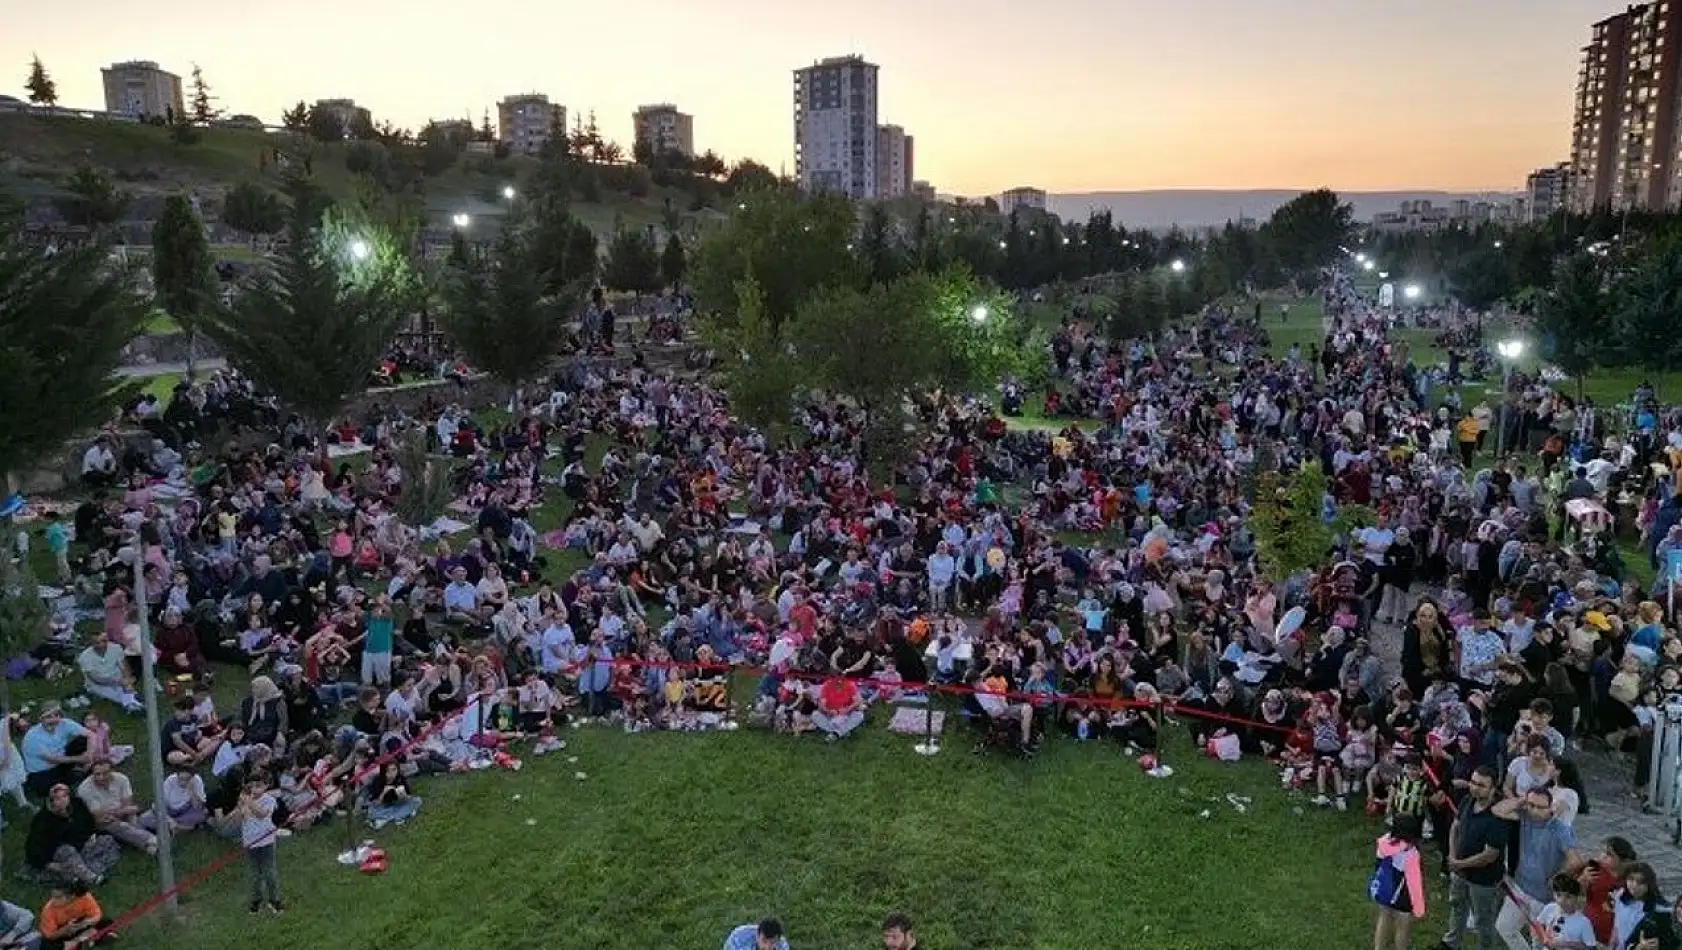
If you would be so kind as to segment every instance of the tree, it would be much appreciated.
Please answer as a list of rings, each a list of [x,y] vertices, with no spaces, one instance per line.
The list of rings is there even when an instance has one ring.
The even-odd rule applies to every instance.
[[[1586,376],[1606,354],[1609,340],[1613,333],[1611,306],[1603,272],[1597,259],[1590,254],[1580,253],[1560,261],[1551,291],[1541,298],[1535,310],[1534,329],[1538,335],[1541,354],[1575,380],[1578,399],[1582,398]]]
[[[10,232],[0,233],[0,473],[18,472],[59,447],[67,439],[109,420],[135,388],[113,379],[124,348],[140,331],[149,313],[148,303],[130,289],[130,280],[107,264],[107,249],[96,244],[45,255]]]
[[[571,215],[564,199],[545,189],[539,189],[526,204],[532,216],[529,222],[521,221],[516,225],[530,231],[526,236],[530,255],[528,259],[545,277],[547,294],[558,295],[567,286],[578,281],[593,281],[600,264],[596,236],[590,228]]]
[[[405,525],[426,526],[445,514],[455,495],[454,481],[450,462],[435,458],[428,452],[425,430],[412,430],[399,441],[394,453],[394,459],[402,476],[402,486],[394,501],[395,512]]]
[[[1309,461],[1291,473],[1263,472],[1258,481],[1258,490],[1250,524],[1255,538],[1257,554],[1265,577],[1272,582],[1280,582],[1303,572],[1316,569],[1324,564],[1336,535],[1373,522],[1372,512],[1363,506],[1341,506],[1329,522],[1322,515],[1329,482],[1318,461]]]
[[[276,193],[253,182],[240,182],[225,195],[221,220],[226,226],[250,235],[273,234],[281,230],[285,223],[286,213],[281,197]]]
[[[589,286],[589,276],[580,276],[556,290],[544,266],[545,257],[527,236],[511,229],[503,234],[491,254],[474,254],[464,248],[453,256],[441,286],[445,307],[440,317],[441,328],[458,344],[470,365],[487,373],[511,390],[541,373],[559,351],[568,330],[569,319],[580,305]]]
[[[1334,191],[1322,188],[1301,194],[1274,212],[1265,228],[1266,238],[1273,244],[1284,267],[1299,276],[1308,274],[1331,262],[1347,240],[1352,228],[1353,208],[1342,202]]]
[[[318,103],[308,107],[305,130],[311,138],[324,143],[342,142],[349,132],[339,113]]]
[[[152,259],[154,292],[157,305],[172,317],[188,335],[187,374],[192,377],[195,371],[196,343],[202,324],[202,317],[220,306],[220,295],[212,257],[203,224],[184,195],[172,195],[166,201],[162,212],[152,229]]]
[[[267,265],[228,310],[218,312],[206,322],[205,332],[218,343],[230,364],[302,416],[317,433],[363,388],[419,295],[406,255],[378,230],[339,212],[326,210],[326,200],[305,180],[296,180],[290,184],[292,203],[285,250]]]
[[[304,101],[300,100],[290,109],[285,111],[282,116],[282,124],[287,130],[298,133],[309,132],[311,111]]]
[[[1682,338],[1675,329],[1682,324],[1682,236],[1672,236],[1661,239],[1637,259],[1619,284],[1615,330],[1617,345],[1614,353],[1621,365],[1636,367],[1660,377],[1682,367]],[[1654,379],[1655,388],[1661,380]]]
[[[7,595],[0,598],[0,649],[7,657],[24,655],[46,638],[50,631],[51,611],[41,596],[38,582],[27,558],[20,559],[14,564],[10,556],[0,557],[0,590]],[[0,677],[0,721],[10,722],[11,709],[8,683],[9,677]],[[0,526],[5,526],[9,519],[0,519]]]
[[[104,227],[121,220],[129,205],[129,196],[117,188],[108,176],[93,167],[84,165],[74,171],[65,186],[68,194],[54,199],[55,206],[70,224],[92,228]]]
[[[845,198],[827,195],[801,199],[780,190],[739,196],[741,205],[722,227],[709,233],[695,251],[689,278],[700,311],[714,313],[719,326],[726,328],[736,321],[740,282],[752,276],[762,297],[763,314],[774,336],[809,295],[822,288],[860,283],[857,261],[847,246],[853,239],[856,223],[853,205]]]
[[[726,189],[733,194],[769,191],[779,188],[781,183],[775,174],[766,166],[750,159],[743,159],[731,168],[725,182]]]
[[[37,54],[32,60],[31,68],[25,84],[30,103],[55,109],[58,99],[55,82],[51,79],[40,58]]]
[[[660,259],[660,272],[662,283],[675,291],[680,286],[686,270],[686,252],[682,241],[675,232],[669,235]]]
[[[199,66],[195,63],[192,69],[192,78],[193,94],[190,108],[193,122],[200,125],[208,125],[220,118],[221,112],[214,107],[214,98]]]
[[[892,282],[908,270],[909,261],[903,245],[885,207],[878,203],[870,206],[866,211],[860,234],[855,243],[860,263],[867,280],[876,283]]]
[[[1479,313],[1485,312],[1514,291],[1512,273],[1509,263],[1499,250],[1491,246],[1483,246],[1459,258],[1449,275],[1449,283],[1456,298],[1466,306]]]
[[[658,291],[661,285],[660,269],[661,261],[651,236],[643,229],[622,229],[609,247],[603,271],[603,282],[611,289],[636,293],[649,293]]]

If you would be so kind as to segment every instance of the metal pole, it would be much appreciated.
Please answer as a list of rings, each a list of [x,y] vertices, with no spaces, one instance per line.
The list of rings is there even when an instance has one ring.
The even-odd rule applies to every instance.
[[[154,814],[156,818],[157,854],[160,892],[167,895],[165,906],[173,914],[178,908],[172,850],[172,835],[167,808],[164,803],[164,788],[166,772],[161,745],[161,726],[153,644],[151,636],[144,576],[145,560],[145,543],[137,531],[135,541],[134,574],[135,599],[137,607],[142,671],[142,696],[147,720],[148,736],[145,747],[148,751],[153,779]]]
[[[1508,416],[1508,391],[1510,384],[1511,361],[1503,358],[1503,367],[1500,409],[1496,442],[1496,462],[1500,461],[1504,454],[1505,428]]]

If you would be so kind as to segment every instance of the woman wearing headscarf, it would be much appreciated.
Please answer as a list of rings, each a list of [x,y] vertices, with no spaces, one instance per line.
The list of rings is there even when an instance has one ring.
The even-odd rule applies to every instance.
[[[1404,629],[1401,657],[1402,675],[1415,695],[1423,695],[1430,683],[1447,673],[1450,661],[1450,636],[1438,606],[1431,599],[1422,599]]]
[[[249,742],[266,746],[278,753],[284,750],[288,728],[288,715],[285,696],[270,677],[258,676],[251,681],[250,695],[241,702],[235,721],[244,728]]]

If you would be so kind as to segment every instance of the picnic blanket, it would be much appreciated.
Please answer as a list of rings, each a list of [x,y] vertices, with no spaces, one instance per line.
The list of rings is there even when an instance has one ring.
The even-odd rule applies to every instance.
[[[923,708],[897,707],[888,727],[891,732],[909,735],[923,735],[928,733],[941,734],[943,730],[945,713],[940,711],[928,712]]]
[[[336,443],[328,446],[328,458],[339,458],[367,453],[372,451],[372,446],[365,444],[359,440],[351,444]]]

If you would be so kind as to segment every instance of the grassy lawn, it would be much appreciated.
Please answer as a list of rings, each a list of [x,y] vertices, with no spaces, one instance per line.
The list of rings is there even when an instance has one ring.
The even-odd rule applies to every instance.
[[[154,914],[125,935],[127,946],[198,950],[240,945],[258,934],[267,945],[380,948],[449,946],[480,950],[557,946],[612,948],[717,946],[729,925],[780,914],[796,948],[870,946],[880,917],[892,909],[908,911],[928,946],[1057,950],[1128,945],[1197,949],[1269,946],[1360,946],[1371,924],[1364,888],[1376,824],[1365,818],[1319,811],[1279,789],[1270,770],[1257,763],[1224,765],[1193,757],[1180,734],[1169,745],[1170,779],[1151,779],[1113,745],[1052,740],[1035,762],[969,754],[968,736],[951,734],[939,757],[916,757],[910,737],[889,734],[881,709],[855,738],[837,745],[758,732],[628,735],[598,726],[567,731],[569,749],[547,758],[528,758],[521,773],[485,772],[423,782],[416,790],[427,801],[416,821],[372,835],[391,854],[388,874],[368,878],[333,862],[347,841],[345,825],[324,827],[281,843],[280,867],[290,913],[252,920],[244,913],[245,867],[237,861],[184,900],[182,927]],[[154,879],[144,858],[130,852],[100,898],[117,911],[149,894]],[[184,874],[214,858],[226,845],[199,834],[183,841],[177,865]],[[1254,798],[1242,814],[1223,799],[1229,792]],[[31,889],[15,888],[8,896],[39,905]],[[13,855],[20,843],[21,822],[6,834]],[[147,771],[133,764],[127,771],[140,787]],[[1217,894],[1221,911],[1203,911]]]

